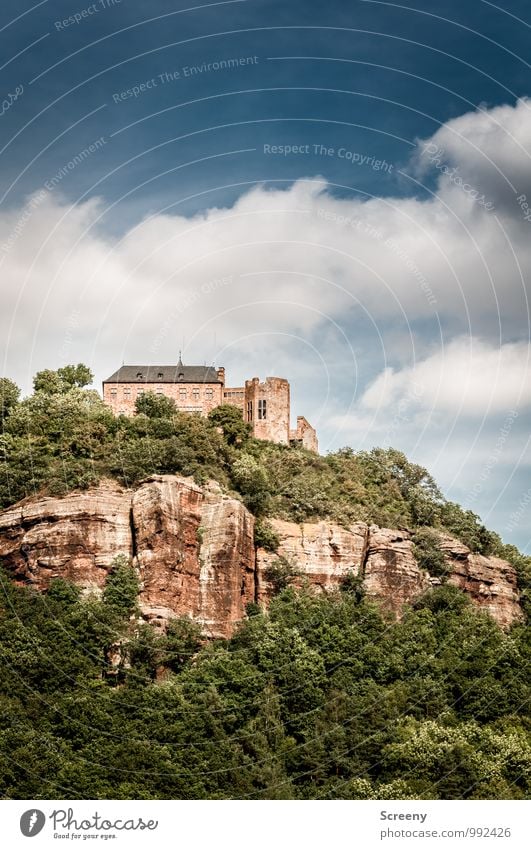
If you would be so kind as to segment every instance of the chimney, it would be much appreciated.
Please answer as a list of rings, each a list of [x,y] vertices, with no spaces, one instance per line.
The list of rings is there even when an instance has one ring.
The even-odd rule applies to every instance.
[[[225,368],[220,366],[217,370],[218,379],[222,384],[224,387],[225,383]]]

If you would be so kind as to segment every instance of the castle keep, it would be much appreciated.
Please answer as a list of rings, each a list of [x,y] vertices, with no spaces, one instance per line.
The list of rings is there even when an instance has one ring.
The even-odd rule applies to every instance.
[[[283,444],[297,444],[316,453],[319,451],[316,431],[303,416],[298,416],[296,428],[290,429],[290,384],[285,378],[268,377],[262,382],[256,377],[246,381],[243,387],[225,387],[225,369],[208,366],[185,366],[180,359],[177,365],[161,366],[122,366],[103,383],[103,398],[116,415],[134,415],[136,399],[145,392],[150,391],[172,399],[179,410],[204,416],[220,404],[229,404],[240,409],[242,416],[252,427],[252,433],[256,438]]]

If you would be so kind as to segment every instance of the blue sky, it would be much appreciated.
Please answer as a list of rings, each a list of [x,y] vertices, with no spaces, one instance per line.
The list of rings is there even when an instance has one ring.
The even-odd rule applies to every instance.
[[[529,306],[531,171],[530,53],[531,16],[525,2],[406,2],[271,2],[267,0],[215,3],[114,1],[8,2],[0,10],[0,34],[4,40],[0,126],[0,228],[2,369],[28,390],[35,370],[81,360],[90,363],[99,382],[123,361],[174,361],[182,346],[185,361],[222,363],[234,384],[253,375],[279,374],[292,380],[293,414],[302,413],[318,425],[322,450],[392,444],[432,470],[448,496],[475,510],[507,540],[529,551],[531,512],[529,432]]]

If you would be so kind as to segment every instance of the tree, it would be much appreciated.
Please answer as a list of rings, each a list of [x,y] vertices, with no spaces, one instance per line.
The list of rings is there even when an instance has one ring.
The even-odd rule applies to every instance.
[[[243,444],[248,440],[251,434],[251,425],[243,420],[241,410],[234,406],[226,404],[217,407],[210,412],[208,417],[214,425],[221,428],[225,439],[229,445]]]
[[[280,537],[275,531],[271,523],[261,519],[257,519],[255,523],[254,534],[254,543],[257,548],[262,548],[269,552],[276,552],[280,544]]]
[[[176,674],[190,664],[193,658],[200,650],[203,642],[200,626],[186,617],[175,619],[171,619],[168,624],[166,635],[163,642],[163,652],[162,663]]]
[[[103,596],[103,602],[124,618],[128,618],[135,610],[139,591],[139,582],[135,571],[128,558],[124,555],[117,555],[111,565],[111,570],[107,578]]]
[[[63,385],[57,371],[48,369],[40,371],[36,374],[33,381],[34,391],[37,392],[41,392],[47,395],[52,395],[57,394],[63,391]]]
[[[58,369],[58,374],[63,385],[67,390],[74,387],[83,388],[89,385],[93,382],[94,376],[91,370],[85,365],[80,363],[76,365],[68,365]]]
[[[444,554],[440,547],[439,537],[433,530],[426,528],[421,528],[414,536],[414,543],[413,552],[418,564],[421,569],[425,569],[432,577],[443,577],[447,575],[448,568]]]
[[[82,388],[93,382],[93,375],[90,369],[84,364],[68,365],[55,371],[48,369],[39,372],[35,375],[33,383],[35,392],[42,392],[48,395],[52,395],[61,393],[65,393],[74,388]]]
[[[0,422],[3,422],[17,404],[20,394],[20,389],[14,382],[7,378],[0,378]]]
[[[300,574],[298,570],[294,568],[287,558],[281,555],[274,560],[265,570],[265,576],[271,587],[274,593],[278,593],[290,586]]]
[[[232,477],[237,488],[244,496],[246,505],[257,514],[262,514],[265,510],[269,496],[269,479],[265,468],[252,455],[242,452],[234,462],[232,468]]]
[[[144,393],[136,399],[135,408],[137,413],[146,415],[149,419],[169,419],[173,417],[177,411],[174,400],[163,395],[158,395],[152,391]]]
[[[486,555],[490,554],[496,546],[496,535],[486,529],[477,515],[470,510],[465,510],[457,504],[452,502],[446,502],[443,507],[441,519],[443,524],[448,531],[457,537],[474,552]]]

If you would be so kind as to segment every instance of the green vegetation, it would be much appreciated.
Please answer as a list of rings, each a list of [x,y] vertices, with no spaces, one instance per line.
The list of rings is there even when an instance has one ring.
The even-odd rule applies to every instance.
[[[258,518],[255,523],[254,538],[255,546],[262,548],[269,552],[276,552],[280,544],[280,538],[269,521]]]
[[[114,560],[102,597],[82,597],[77,587],[56,579],[45,596],[16,586],[0,572],[0,783],[6,798],[252,798],[293,799],[527,798],[531,795],[530,647],[528,629],[521,623],[505,634],[448,582],[427,593],[399,624],[388,622],[364,596],[360,578],[351,573],[335,595],[317,595],[298,585],[290,563],[277,556],[269,574],[277,592],[266,615],[255,603],[247,606],[248,617],[231,641],[204,642],[197,626],[186,619],[172,621],[166,635],[140,620],[137,609],[138,578],[125,557]],[[0,381],[0,509],[41,491],[60,495],[110,476],[129,486],[154,472],[190,475],[201,483],[213,477],[257,515],[255,543],[275,553],[279,542],[268,519],[273,516],[298,522],[328,518],[346,526],[358,520],[411,530],[420,566],[444,578],[444,565],[435,530],[448,531],[479,553],[503,556],[515,564],[525,604],[529,603],[530,560],[486,529],[475,514],[445,500],[427,471],[393,449],[356,452],[346,448],[325,457],[252,439],[248,428],[230,407],[217,408],[208,419],[178,413],[173,402],[147,392],[138,402],[135,418],[114,417],[89,385],[91,373],[82,365],[37,374],[34,394],[24,400],[11,380]]]
[[[529,646],[522,626],[505,635],[487,615],[477,612],[455,588],[445,585],[429,593],[399,625],[384,621],[376,609],[349,587],[333,596],[320,596],[288,587],[273,599],[268,616],[256,609],[231,640],[204,644],[196,626],[187,620],[173,621],[166,636],[131,616],[132,598],[126,563],[117,564],[102,599],[80,598],[77,589],[57,580],[45,596],[17,587],[7,578],[0,583],[0,785],[6,798],[296,798],[354,799],[359,798],[526,798],[531,790]]]
[[[281,555],[270,564],[265,571],[265,575],[275,595],[294,583],[295,579],[299,576],[299,573],[285,556]]]
[[[431,576],[443,578],[447,575],[447,567],[443,551],[440,547],[438,536],[434,531],[428,528],[420,528],[414,536],[414,554],[419,567],[426,570]]]

